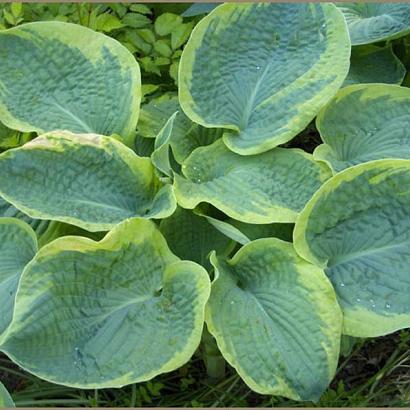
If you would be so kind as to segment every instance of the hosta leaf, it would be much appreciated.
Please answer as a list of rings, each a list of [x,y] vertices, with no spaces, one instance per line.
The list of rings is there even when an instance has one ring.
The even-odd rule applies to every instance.
[[[60,384],[84,388],[117,387],[150,379],[158,374],[176,369],[188,361],[199,344],[204,320],[204,306],[209,295],[210,287],[208,275],[202,267],[190,261],[180,261],[168,248],[165,240],[152,222],[135,218],[119,224],[99,243],[86,238],[70,237],[59,239],[42,248],[23,273],[17,294],[14,321],[1,349],[22,367],[41,378]]]
[[[185,17],[190,17],[197,16],[202,14],[206,14],[210,12],[219,5],[221,4],[218,3],[193,3],[188,9],[184,11],[181,15]]]
[[[170,163],[170,156],[169,149],[170,141],[173,129],[173,125],[178,112],[175,112],[168,120],[157,136],[155,140],[154,150],[151,155],[151,159],[154,166],[163,174],[169,177],[171,177],[173,173],[172,167]]]
[[[269,238],[274,237],[288,242],[292,242],[292,239],[294,224],[286,223],[264,224],[249,224],[234,220],[232,220],[229,222],[238,229],[249,238],[253,240],[264,238]]]
[[[172,214],[176,206],[171,185],[162,185],[156,176],[151,161],[147,158],[138,157],[134,152],[113,138],[89,134],[78,135],[65,132],[52,132],[39,137],[20,148],[7,151],[0,156],[0,175],[8,175],[0,180],[0,194],[9,202],[33,218],[57,220],[78,226],[90,231],[102,231],[110,229],[123,220],[135,216],[150,218],[162,218]]]
[[[273,238],[256,240],[242,247],[234,257],[227,261],[216,258],[214,254],[211,260],[217,274],[206,311],[206,320],[209,330],[214,336],[223,355],[252,389],[259,393],[279,395],[294,399],[315,400],[321,395],[334,375],[338,359],[342,320],[342,316],[332,287],[321,269],[310,264],[298,257],[291,244]]]
[[[348,75],[343,85],[345,86],[358,83],[378,83],[401,84],[406,73],[406,69],[402,63],[393,52],[390,44],[384,47],[379,47],[371,45],[352,47],[351,63]]]
[[[0,217],[0,298],[1,302],[0,307],[0,339],[9,325],[13,316],[14,299],[21,273],[26,265],[34,256],[37,250],[37,241],[36,236],[32,229],[24,222],[14,218],[6,218]]]
[[[336,96],[319,114],[316,121],[316,125],[325,144],[319,146],[314,153],[315,159],[327,162],[335,172],[341,171],[347,167],[372,160],[387,158],[399,158],[410,159],[410,89],[394,85],[380,84],[372,84],[368,85],[353,85],[340,90]]]
[[[231,150],[245,155],[261,153],[290,140],[308,125],[322,105],[330,99],[341,85],[349,69],[350,44],[344,18],[333,4],[279,4],[275,3],[241,4],[230,3],[219,6],[201,21],[195,28],[184,50],[181,60],[179,84],[179,96],[182,109],[194,121],[204,126],[225,128],[224,141]]]
[[[0,408],[10,408],[15,407],[15,405],[9,393],[2,383],[0,381]]]
[[[209,254],[212,250],[216,250],[220,254],[227,254],[232,248],[232,243],[230,239],[221,233],[210,224],[206,218],[195,214],[191,211],[178,208],[176,212],[170,217],[161,221],[160,230],[166,239],[171,251],[181,258],[196,262],[209,269],[210,265],[208,259]]]
[[[16,218],[21,220],[27,223],[34,230],[39,238],[48,228],[50,221],[44,220],[34,219],[25,214],[19,210],[2,198],[0,196],[0,217],[12,218]]]
[[[93,133],[105,135],[118,134],[125,138],[132,136],[137,122],[140,100],[140,74],[138,65],[131,53],[118,42],[104,35],[78,25],[58,22],[34,22],[0,32],[0,80],[1,84],[0,97],[0,120],[11,128],[23,131],[35,131],[39,133],[60,129],[78,133]]]
[[[409,273],[410,257],[410,160],[391,159],[374,161],[352,167],[339,173],[322,186],[304,208],[295,226],[294,241],[297,252],[305,259],[324,267],[327,275],[331,279],[344,313],[344,334],[360,337],[372,337],[381,335],[410,326],[410,277]]]
[[[294,222],[298,213],[313,194],[326,179],[330,177],[330,170],[313,160],[312,156],[298,149],[290,149],[278,148],[262,154],[253,156],[242,156],[232,152],[223,143],[221,139],[209,146],[197,148],[182,165],[183,176],[175,175],[175,192],[178,202],[182,207],[192,209],[202,202],[208,202],[229,216],[243,222],[261,224],[275,222]]]
[[[400,37],[410,32],[410,4],[406,3],[339,3],[338,6],[343,13],[347,22],[352,45],[367,44],[389,39]]]
[[[221,233],[227,237],[240,244],[244,245],[251,241],[250,239],[232,224],[226,221],[220,220],[211,216],[207,215],[197,208],[193,212],[198,215],[202,216],[207,219],[210,224]]]
[[[171,95],[164,95],[142,106],[141,111],[140,119],[138,123],[138,134],[146,138],[155,138],[170,117],[174,112],[178,111],[178,114],[174,122],[170,144],[176,160],[181,164],[195,148],[211,144],[222,136],[222,130],[216,128],[212,129],[206,128],[192,122],[181,110],[177,96]]]
[[[222,130],[215,128],[207,128],[194,124],[180,111],[179,113],[180,119],[179,123],[180,125],[173,133],[171,140],[172,151],[177,161],[181,164],[191,153],[195,149],[201,146],[206,146],[211,144],[222,137]]]
[[[211,217],[195,210],[193,211],[196,213],[202,215],[220,232],[235,241],[243,245],[257,239],[275,237],[288,242],[292,242],[292,237],[294,224],[285,223],[265,224],[250,224],[231,219],[224,221]]]

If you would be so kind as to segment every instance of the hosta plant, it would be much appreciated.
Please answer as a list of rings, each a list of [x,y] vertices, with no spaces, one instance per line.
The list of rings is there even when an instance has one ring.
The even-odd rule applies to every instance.
[[[410,326],[410,153],[409,149],[410,91],[400,85],[406,71],[391,42],[410,31],[410,5],[334,5],[329,3],[228,4],[199,10],[206,15],[195,27],[182,54],[178,75],[179,91],[153,96],[141,106],[142,88],[139,65],[129,50],[114,39],[79,25],[54,21],[25,24],[0,32],[0,120],[2,124],[0,166],[0,350],[24,369],[50,382],[82,388],[117,387],[146,380],[184,365],[196,351],[209,352],[212,348],[197,349],[215,341],[221,355],[254,391],[301,400],[317,400],[335,376],[342,336],[369,337],[384,335]],[[314,121],[323,142],[311,153],[291,144]],[[154,28],[164,36],[175,18],[166,15]],[[0,384],[0,399],[8,404],[10,397]],[[376,71],[368,67],[380,63]]]

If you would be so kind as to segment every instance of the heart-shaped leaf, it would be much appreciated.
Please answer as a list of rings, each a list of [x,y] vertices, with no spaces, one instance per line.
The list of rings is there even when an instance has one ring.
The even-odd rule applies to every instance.
[[[138,116],[141,95],[139,66],[130,52],[116,40],[79,25],[59,22],[34,22],[0,32],[0,84],[0,120],[9,127],[22,131],[35,131],[39,133],[62,129],[77,133],[94,133],[104,135],[119,134],[127,140],[133,136]]]
[[[13,323],[1,348],[7,354],[22,367],[41,378],[60,384],[84,388],[117,387],[150,379],[158,374],[176,369],[188,361],[199,344],[203,326],[205,305],[211,288],[206,270],[193,262],[179,260],[169,249],[164,238],[151,221],[135,218],[119,224],[99,243],[86,238],[68,237],[58,239],[41,249],[22,275],[17,295]]]
[[[224,357],[233,366],[248,385],[258,393],[280,395],[293,399],[317,400],[326,388],[334,375],[338,359],[342,322],[342,317],[332,286],[321,269],[310,264],[298,257],[291,244],[271,238],[253,241],[242,247],[232,259],[226,261],[218,259],[214,255],[211,259],[216,271],[216,278],[212,286],[211,296],[206,311],[206,320],[208,328],[215,338]]]
[[[182,54],[179,74],[179,96],[182,110],[194,121],[204,126],[225,128],[224,141],[231,150],[244,155],[261,153],[290,140],[306,127],[321,107],[334,95],[345,79],[349,67],[350,43],[344,17],[333,4],[306,4],[266,3],[244,4],[229,3],[217,7],[196,26]]]
[[[410,277],[409,273],[410,259],[410,160],[393,159],[373,161],[344,170],[332,178],[319,189],[308,203],[300,215],[295,226],[294,241],[297,252],[306,260],[324,267],[327,275],[331,279],[344,313],[344,332],[349,335],[360,337],[373,337],[389,333],[410,326]]]

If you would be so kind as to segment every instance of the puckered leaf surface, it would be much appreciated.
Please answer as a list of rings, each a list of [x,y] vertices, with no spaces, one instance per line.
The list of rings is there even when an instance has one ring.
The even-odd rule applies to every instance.
[[[172,186],[162,185],[155,173],[150,159],[139,157],[131,150],[113,138],[90,134],[74,134],[59,131],[45,134],[19,148],[7,151],[0,156],[0,174],[8,177],[0,179],[0,194],[16,207],[34,218],[57,220],[75,225],[90,231],[107,231],[125,219],[136,216],[148,218],[161,218],[171,215],[176,207]]]
[[[0,217],[0,298],[1,302],[0,307],[0,340],[8,327],[12,319],[15,295],[20,277],[23,270],[28,263],[34,256],[37,250],[37,240],[34,231],[24,222],[15,218],[8,218]]]
[[[323,185],[308,203],[298,218],[294,233],[294,241],[297,252],[305,259],[324,267],[326,273],[332,282],[344,313],[344,332],[349,335],[360,337],[373,337],[385,334],[410,326],[410,160],[391,159],[368,162],[342,171]]]
[[[337,5],[343,13],[347,22],[352,45],[367,44],[389,39],[400,37],[410,32],[410,3],[340,3]]]
[[[314,161],[312,156],[298,149],[290,149],[278,148],[265,153],[253,156],[242,156],[231,151],[223,144],[221,139],[209,146],[197,148],[183,163],[182,170],[184,177],[175,174],[175,193],[179,204],[185,208],[193,209],[201,202],[208,202],[234,219],[249,223],[267,224],[273,222],[294,222],[296,217],[307,201],[319,187],[331,174],[329,169]]]
[[[341,90],[319,114],[316,120],[316,125],[325,144],[318,146],[314,153],[314,158],[326,162],[337,172],[354,165],[368,161],[386,158],[397,158],[410,159],[410,88],[386,84],[368,84],[366,85],[352,85]]]
[[[104,135],[118,134],[127,139],[134,133],[138,115],[141,96],[140,72],[138,64],[130,52],[116,40],[79,25],[59,22],[34,22],[0,32],[0,120],[10,128],[22,131],[35,131],[39,133],[62,129],[77,133],[92,133]]]
[[[211,295],[206,311],[206,320],[209,330],[213,334],[224,357],[232,365],[251,388],[259,393],[280,395],[294,399],[315,400],[321,395],[334,375],[337,365],[342,324],[342,317],[333,288],[322,270],[298,257],[291,244],[277,239],[271,238],[253,241],[242,247],[232,259],[226,261],[213,256],[211,260],[216,270],[217,275],[212,287]]]
[[[182,54],[179,75],[179,97],[182,108],[188,117],[203,126],[225,128],[224,141],[231,150],[244,155],[261,153],[288,141],[304,129],[315,116],[320,107],[332,97],[343,82],[349,69],[350,44],[346,24],[342,14],[333,4],[279,4],[275,3],[241,4],[230,3],[217,7],[196,26]]]
[[[204,320],[204,307],[210,292],[209,278],[205,270],[193,262],[179,260],[169,249],[164,238],[151,221],[134,218],[119,224],[99,243],[86,238],[72,237],[60,238],[42,248],[23,273],[17,294],[14,319],[1,349],[23,368],[40,377],[55,383],[84,388],[117,387],[150,379],[158,374],[176,369],[188,361],[199,344]]]

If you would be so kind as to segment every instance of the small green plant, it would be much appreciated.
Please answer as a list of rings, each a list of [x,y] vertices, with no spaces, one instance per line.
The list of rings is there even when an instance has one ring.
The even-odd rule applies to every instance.
[[[2,123],[0,168],[0,294],[3,301],[0,322],[0,350],[23,369],[53,383],[85,389],[113,388],[133,384],[132,404],[150,403],[164,386],[156,384],[134,385],[184,366],[199,348],[211,379],[225,377],[224,358],[253,391],[303,401],[318,401],[335,375],[341,349],[345,356],[354,348],[354,338],[379,337],[410,326],[410,156],[409,152],[410,89],[400,86],[406,68],[395,54],[396,42],[410,30],[410,5],[402,4],[368,6],[321,4],[229,4],[220,5],[197,23],[196,9],[185,12],[189,17],[146,5],[38,6],[40,13],[49,12],[51,21],[24,23],[25,9],[20,5],[3,7],[4,30],[0,31],[0,119]],[[288,145],[315,120],[323,142],[312,154]],[[151,80],[166,73],[179,85],[166,86]],[[388,69],[375,72],[368,69],[369,61],[384,61]],[[345,384],[341,383],[326,394],[343,397]],[[187,373],[183,389],[196,381]],[[191,405],[201,405],[201,400],[191,399]]]

